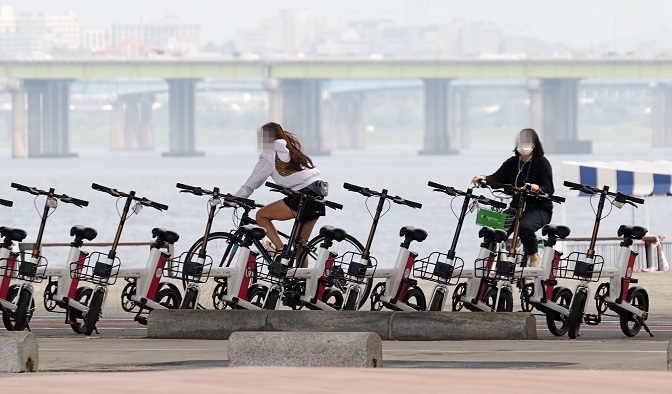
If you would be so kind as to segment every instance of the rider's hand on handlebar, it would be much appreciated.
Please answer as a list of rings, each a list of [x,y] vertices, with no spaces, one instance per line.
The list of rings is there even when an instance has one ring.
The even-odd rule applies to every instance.
[[[530,189],[532,192],[536,192],[539,191],[539,185],[535,184],[530,184]]]
[[[480,181],[483,180],[483,181],[486,180],[486,176],[482,175],[478,175],[473,177],[471,183],[475,185]]]
[[[237,208],[238,206],[238,204],[234,202],[230,202],[223,200],[221,206],[222,208],[226,208],[228,207],[233,208]]]

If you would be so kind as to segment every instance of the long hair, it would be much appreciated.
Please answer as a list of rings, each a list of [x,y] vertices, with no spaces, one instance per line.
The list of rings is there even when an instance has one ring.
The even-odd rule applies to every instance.
[[[290,167],[294,170],[299,171],[305,168],[311,169],[315,167],[312,161],[303,151],[303,147],[297,137],[293,134],[285,130],[277,123],[273,122],[270,122],[261,127],[264,133],[268,133],[275,139],[282,139],[286,141],[288,149],[290,153]]]
[[[544,151],[543,146],[537,133],[534,129],[530,128],[522,129],[516,139],[516,145],[521,136],[525,136],[532,139],[532,142],[534,146],[532,154],[537,157],[544,156]],[[513,151],[516,156],[521,156],[517,151],[515,144]]]

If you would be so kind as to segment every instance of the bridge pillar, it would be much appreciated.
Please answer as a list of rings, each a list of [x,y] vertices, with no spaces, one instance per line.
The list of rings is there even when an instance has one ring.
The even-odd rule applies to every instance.
[[[653,99],[652,102],[652,109],[653,147],[668,146],[672,146],[672,84],[666,83],[660,83],[652,86]]]
[[[468,87],[463,86],[455,90],[455,97],[456,103],[459,108],[456,112],[460,118],[456,123],[458,127],[457,131],[459,134],[460,148],[468,148],[470,145],[470,140],[469,135],[470,131],[469,124],[469,97],[472,90]]]
[[[322,98],[322,85],[320,80],[280,80],[276,92],[272,92],[270,98],[276,101],[269,109],[269,116],[274,115],[273,121],[280,123],[284,129],[297,134],[307,154],[314,155],[325,155],[330,153],[325,147],[322,132],[322,118],[321,114]],[[277,96],[273,94],[279,94],[280,100]],[[282,115],[277,119],[278,113]],[[277,108],[278,102],[281,108]]]
[[[459,140],[454,123],[455,119],[455,100],[453,96],[452,98],[450,85],[452,80],[442,79],[429,79],[424,81],[424,96],[425,100],[424,105],[425,132],[424,137],[424,144],[420,154],[434,155],[457,154],[459,146]]]
[[[152,120],[153,106],[155,99],[154,94],[132,94],[120,96],[113,106],[113,118],[111,134],[111,149],[114,151],[137,150],[153,150],[155,147],[154,135],[152,125]]]
[[[12,152],[12,158],[26,158],[26,93],[22,86],[20,81],[16,80],[12,80],[7,82],[6,86],[12,97]]]
[[[195,142],[195,86],[198,81],[194,79],[171,79],[167,81],[169,88],[169,151],[162,154],[165,156],[195,156],[202,155],[205,153],[196,151]]]
[[[365,148],[365,140],[366,126],[364,122],[363,109],[364,93],[360,92],[349,92],[333,94],[324,103],[323,129],[324,145],[331,149],[339,148],[356,149],[361,149]]]
[[[28,99],[28,157],[69,157],[77,155],[69,151],[69,117],[70,103],[69,90],[70,80],[24,80],[24,86]]]
[[[546,152],[551,153],[590,153],[592,149],[592,141],[584,141],[578,140],[578,79],[534,79],[527,82],[527,88],[530,93],[530,124],[539,134]]]

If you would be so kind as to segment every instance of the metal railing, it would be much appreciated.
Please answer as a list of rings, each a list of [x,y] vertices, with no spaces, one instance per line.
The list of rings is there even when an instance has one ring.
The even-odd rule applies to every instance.
[[[656,247],[657,237],[653,236],[647,236],[640,240],[633,242],[633,250],[639,254],[635,262],[634,270],[652,270],[661,271],[665,270],[666,258],[672,256],[672,242],[661,242],[660,249]],[[598,238],[595,248],[595,253],[604,258],[604,267],[613,267],[616,265],[622,239],[617,237],[611,237],[607,238]],[[560,248],[566,255],[573,252],[585,252],[588,248],[590,238],[568,238],[559,243]]]

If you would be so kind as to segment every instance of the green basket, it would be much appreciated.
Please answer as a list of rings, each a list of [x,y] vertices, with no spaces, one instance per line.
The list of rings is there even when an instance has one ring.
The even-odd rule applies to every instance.
[[[501,213],[481,208],[477,212],[476,220],[476,224],[482,226],[486,226],[491,227],[497,229],[505,229],[506,214]]]

